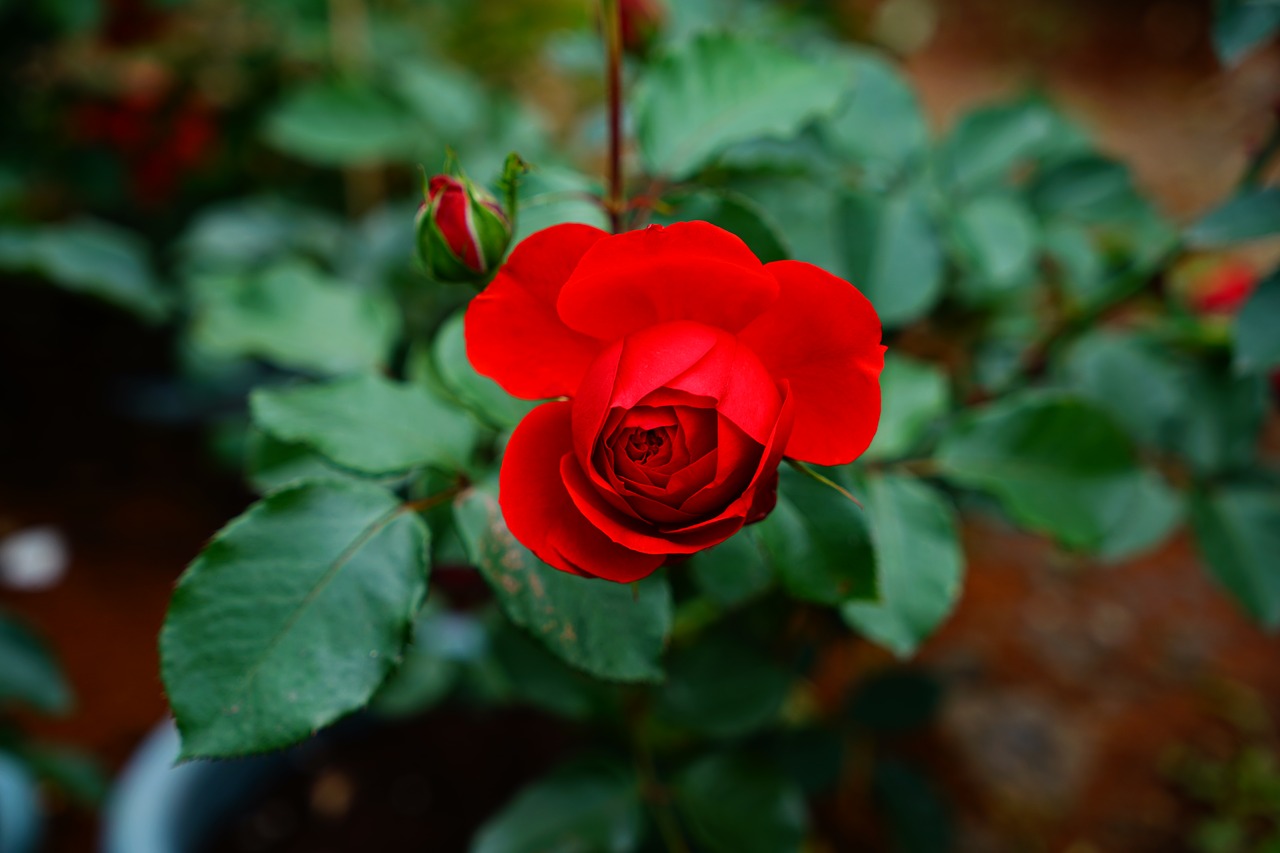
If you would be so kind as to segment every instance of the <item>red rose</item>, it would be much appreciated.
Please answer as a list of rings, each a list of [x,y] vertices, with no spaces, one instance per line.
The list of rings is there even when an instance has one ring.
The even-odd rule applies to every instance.
[[[567,571],[626,583],[647,576],[671,555],[689,554],[717,544],[768,513],[774,505],[778,464],[784,456],[824,465],[849,463],[868,448],[880,415],[881,327],[871,303],[850,284],[810,264],[791,261],[762,264],[737,236],[704,222],[692,222],[614,235],[580,224],[559,225],[534,234],[517,247],[489,287],[472,302],[465,319],[468,355],[476,369],[522,399],[569,398],[545,403],[523,419],[508,443],[500,474],[500,504],[511,533],[548,564]]]

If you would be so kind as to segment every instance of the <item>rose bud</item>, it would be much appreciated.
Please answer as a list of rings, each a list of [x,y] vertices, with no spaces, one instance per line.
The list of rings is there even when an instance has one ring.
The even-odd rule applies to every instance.
[[[621,582],[637,581],[670,560],[710,548],[773,511],[778,467],[783,458],[823,465],[847,464],[867,450],[880,418],[881,323],[869,300],[850,283],[805,262],[762,263],[738,237],[706,222],[689,222],[612,235],[591,226],[567,223],[539,231],[520,243],[486,290],[471,302],[465,318],[466,347],[473,367],[519,398],[545,400],[518,424],[503,454],[498,497],[509,532],[544,561],[563,571]]]
[[[425,197],[416,218],[416,242],[419,256],[427,272],[433,279],[443,282],[477,282],[486,279],[501,261],[512,238],[510,217],[495,197],[466,178],[436,174],[427,184]]]
[[[666,23],[666,8],[661,0],[619,0],[619,9],[623,48],[632,55],[643,56],[650,50]]]
[[[1258,281],[1258,275],[1251,265],[1238,261],[1230,260],[1218,265],[1206,276],[1194,295],[1193,300],[1194,307],[1197,313],[1208,316],[1230,316],[1236,314],[1252,293]]]

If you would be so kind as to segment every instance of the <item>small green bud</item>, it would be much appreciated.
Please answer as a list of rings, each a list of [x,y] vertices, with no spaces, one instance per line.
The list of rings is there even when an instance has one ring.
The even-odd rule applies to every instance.
[[[431,177],[426,186],[425,198],[416,217],[416,243],[420,259],[431,277],[440,282],[476,282],[486,280],[501,262],[512,237],[511,220],[503,206],[495,197],[466,178],[442,174]]]

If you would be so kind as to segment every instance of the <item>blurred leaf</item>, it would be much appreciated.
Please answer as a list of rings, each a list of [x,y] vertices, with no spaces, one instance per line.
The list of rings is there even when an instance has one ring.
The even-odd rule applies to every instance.
[[[870,50],[850,49],[853,68],[853,89],[843,106],[823,127],[825,137],[838,155],[851,161],[863,172],[864,178],[879,186],[887,186],[909,163],[925,154],[929,140],[929,131],[914,90],[892,61]]]
[[[919,480],[889,475],[868,477],[868,513],[881,597],[878,603],[848,602],[841,609],[847,623],[876,643],[903,657],[911,655],[951,612],[959,596],[965,563],[954,510],[948,501]]]
[[[0,613],[0,706],[19,703],[49,714],[65,714],[71,710],[73,703],[72,691],[50,650],[36,635],[14,619]]]
[[[1280,572],[1276,571],[1276,557],[1280,552],[1280,492],[1273,486],[1242,484],[1225,486],[1195,493],[1192,500],[1192,519],[1198,545],[1215,576],[1247,611],[1269,630],[1280,626]]]
[[[667,681],[658,694],[657,707],[659,715],[668,722],[718,738],[739,737],[759,730],[776,719],[791,685],[791,679],[787,672],[769,660],[765,651],[722,629],[680,649],[672,655],[668,667]]]
[[[734,188],[757,204],[777,227],[788,257],[814,264],[829,270],[838,270],[844,267],[844,233],[837,215],[837,196],[831,184],[805,177],[758,177],[734,183]],[[862,289],[862,282],[854,282]]]
[[[936,457],[943,474],[958,484],[987,491],[999,499],[1012,518],[1030,529],[1049,533],[1071,548],[1096,548],[1103,541],[1114,518],[1125,511],[1140,497],[1141,477],[1129,439],[1104,412],[1080,400],[1061,395],[1032,394],[1009,398],[969,412],[944,436]]]
[[[672,213],[655,217],[656,223],[665,224],[680,221],[702,220],[718,226],[740,237],[764,264],[790,257],[776,226],[762,207],[747,197],[737,193],[722,191],[704,191],[679,198]]]
[[[853,600],[875,600],[879,593],[875,556],[862,510],[835,490],[789,467],[779,470],[778,502],[775,509],[757,528],[774,569],[786,591],[795,598],[834,606]],[[834,469],[824,469],[824,475],[840,477]]]
[[[200,276],[194,280],[192,336],[197,345],[211,354],[226,356],[257,357],[284,367],[326,374],[347,373],[383,367],[398,331],[399,321],[395,307],[386,296],[353,288],[300,261],[273,265],[260,274]]]
[[[398,58],[390,69],[393,85],[407,107],[428,123],[432,129],[447,135],[453,144],[480,132],[486,119],[485,110],[489,103],[489,97],[480,83],[465,69],[424,61],[420,56],[408,59]]]
[[[465,468],[475,437],[473,423],[465,415],[443,405],[420,386],[400,383],[376,375],[366,374],[319,383],[274,389],[260,388],[251,393],[250,404],[255,424],[283,441],[303,443],[343,467],[370,474],[386,474],[429,465],[452,472]]]
[[[468,359],[464,334],[464,312],[460,311],[451,316],[438,331],[432,346],[433,363],[443,388],[467,408],[489,423],[501,428],[514,428],[537,403],[514,398],[491,379],[477,373]]]
[[[1269,187],[1243,192],[1204,216],[1187,229],[1185,236],[1189,244],[1197,248],[1207,248],[1223,246],[1280,233],[1280,187]]]
[[[647,165],[655,174],[678,179],[696,172],[729,145],[756,137],[791,136],[807,122],[834,110],[850,79],[842,63],[801,57],[763,41],[749,41],[726,35],[702,36],[678,52],[669,54],[648,70],[636,93],[634,106],[639,147]]]
[[[786,777],[795,780],[806,795],[811,796],[830,792],[839,785],[844,757],[844,732],[824,724],[797,728],[790,727],[774,730],[771,738],[772,758]]]
[[[672,619],[671,593],[665,579],[659,572],[632,586],[577,576],[546,566],[516,540],[505,526],[493,487],[472,487],[455,502],[455,519],[468,550],[510,620],[529,631],[562,659],[598,677],[616,681],[657,681],[663,677],[659,662]]]
[[[29,771],[23,764],[4,752],[0,750],[0,812],[5,818],[0,824],[0,849],[8,853],[35,853],[40,845],[42,831],[44,808],[36,783]]]
[[[31,271],[70,291],[96,297],[130,311],[146,321],[155,322],[168,317],[172,300],[153,275],[144,242],[134,234],[118,227],[91,220],[79,220],[68,224],[35,228],[0,228],[0,269]]]
[[[495,816],[481,827],[470,848],[471,853],[627,853],[639,849],[645,826],[638,781],[629,767],[611,762],[597,761],[562,767],[547,777],[525,788]]]
[[[567,170],[536,168],[521,181],[519,213],[516,222],[515,245],[534,232],[559,224],[570,222],[583,223],[603,229],[608,229],[608,219],[598,201],[592,197],[600,195],[600,189],[587,177]]]
[[[954,832],[946,804],[925,776],[908,764],[895,759],[884,759],[876,763],[872,785],[876,801],[886,818],[894,843],[893,849],[902,853],[935,853],[952,850],[955,845]]]
[[[1191,403],[1187,394],[1185,373],[1178,364],[1134,335],[1104,328],[1093,331],[1077,340],[1058,365],[1064,381],[1073,391],[1107,412],[1137,440],[1148,445],[1159,446],[1166,441],[1183,409]]]
[[[1122,163],[1089,152],[1038,172],[1029,190],[1030,203],[1040,217],[1047,219],[1059,219],[1082,224],[1112,222],[1128,217],[1136,191],[1128,167]]]
[[[251,429],[248,433],[245,446],[245,462],[246,476],[252,486],[258,493],[262,494],[301,480],[349,479],[359,479],[359,474],[339,468],[303,443],[285,442],[260,429]]]
[[[1235,366],[1242,372],[1264,371],[1280,366],[1280,267],[1258,284],[1256,289],[1241,310],[1235,321]]]
[[[102,0],[37,0],[37,4],[44,17],[65,34],[82,34],[95,29],[101,24],[103,16]]]
[[[848,278],[873,302],[885,326],[901,326],[926,314],[941,296],[944,259],[938,238],[922,199],[914,189],[907,188],[888,196],[849,192],[842,197],[838,212],[838,226]]]
[[[375,163],[409,157],[421,143],[422,127],[411,118],[406,109],[388,96],[364,83],[349,81],[342,83],[313,83],[289,92],[267,117],[263,130],[266,140],[276,149],[305,161],[323,166],[342,166]]]
[[[928,724],[938,711],[942,698],[942,690],[938,681],[923,672],[912,669],[894,668],[875,674],[858,684],[849,704],[849,718],[857,724],[878,733],[902,732],[920,728]]]
[[[299,254],[318,259],[328,259],[343,237],[342,225],[328,213],[270,197],[252,197],[222,203],[205,208],[195,217],[180,239],[179,248],[186,268],[189,272],[254,270],[269,262],[282,260]]]
[[[543,710],[574,720],[585,720],[607,707],[608,685],[569,665],[523,631],[503,620],[493,635],[493,655],[507,678],[513,696]]]
[[[1246,55],[1272,38],[1280,28],[1280,5],[1271,0],[1216,0],[1213,26],[1213,41],[1216,52],[1221,62],[1229,66],[1238,64]]]
[[[183,758],[235,756],[279,748],[300,740],[367,703],[398,660],[426,591],[428,532],[420,517],[403,511],[396,495],[371,484],[332,481],[302,484],[268,495],[219,532],[179,580],[160,637],[163,681],[181,733]]]
[[[692,764],[676,777],[674,784],[675,802],[695,838],[710,853],[798,853],[807,830],[808,816],[803,794],[797,785],[770,766],[746,756],[726,753],[707,756]]]
[[[1086,305],[1092,305],[1105,301],[1108,296],[1107,287],[1109,281],[1106,259],[1087,228],[1071,222],[1052,222],[1045,227],[1042,234],[1042,240],[1045,251],[1058,271],[1058,280],[1065,291],[1077,302]]]
[[[967,292],[981,301],[1000,296],[1031,283],[1034,275],[1038,244],[1037,227],[1028,210],[1017,198],[1007,195],[983,195],[965,203],[956,213],[952,226],[959,261],[969,274],[971,289]]]
[[[1151,471],[1144,471],[1137,483],[1137,495],[1127,508],[1118,514],[1095,550],[1100,559],[1112,562],[1125,560],[1148,551],[1164,542],[1183,519],[1185,510],[1183,498],[1171,489],[1160,475]]]
[[[1225,370],[1197,364],[1183,383],[1190,404],[1184,406],[1168,447],[1183,456],[1200,475],[1209,476],[1236,471],[1249,471],[1255,467],[1260,433],[1266,416],[1268,392],[1266,377],[1261,375],[1233,376]]]
[[[111,787],[111,780],[105,769],[94,756],[73,748],[47,744],[25,744],[21,754],[33,772],[44,781],[52,785],[78,804],[90,808],[99,808],[105,800]]]
[[[1088,144],[1049,105],[1037,100],[1022,100],[1011,103],[991,105],[971,112],[962,117],[940,145],[937,152],[938,165],[944,181],[957,191],[966,192],[1002,181],[1017,164],[1051,153],[1082,149]]]
[[[415,620],[411,640],[404,650],[402,661],[378,689],[370,704],[371,709],[381,714],[400,717],[420,713],[436,705],[443,700],[455,683],[460,663],[477,659],[487,650],[487,639],[484,630],[473,617],[449,612],[434,597],[422,609]]]
[[[691,555],[686,564],[695,583],[702,594],[723,608],[735,607],[761,594],[772,585],[774,578],[756,526],[745,528],[719,545]]]
[[[880,379],[882,398],[882,413],[876,436],[863,458],[869,460],[883,460],[903,457],[918,445],[929,429],[941,421],[950,408],[950,390],[946,374],[935,365],[888,352]]]

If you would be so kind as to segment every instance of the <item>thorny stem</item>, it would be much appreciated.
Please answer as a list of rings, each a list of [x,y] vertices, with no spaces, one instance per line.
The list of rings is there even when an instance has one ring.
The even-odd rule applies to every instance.
[[[621,17],[619,0],[602,0],[602,22],[607,50],[607,90],[609,121],[608,184],[605,205],[609,217],[612,234],[622,232],[623,216],[626,208],[622,154],[622,41]]]

